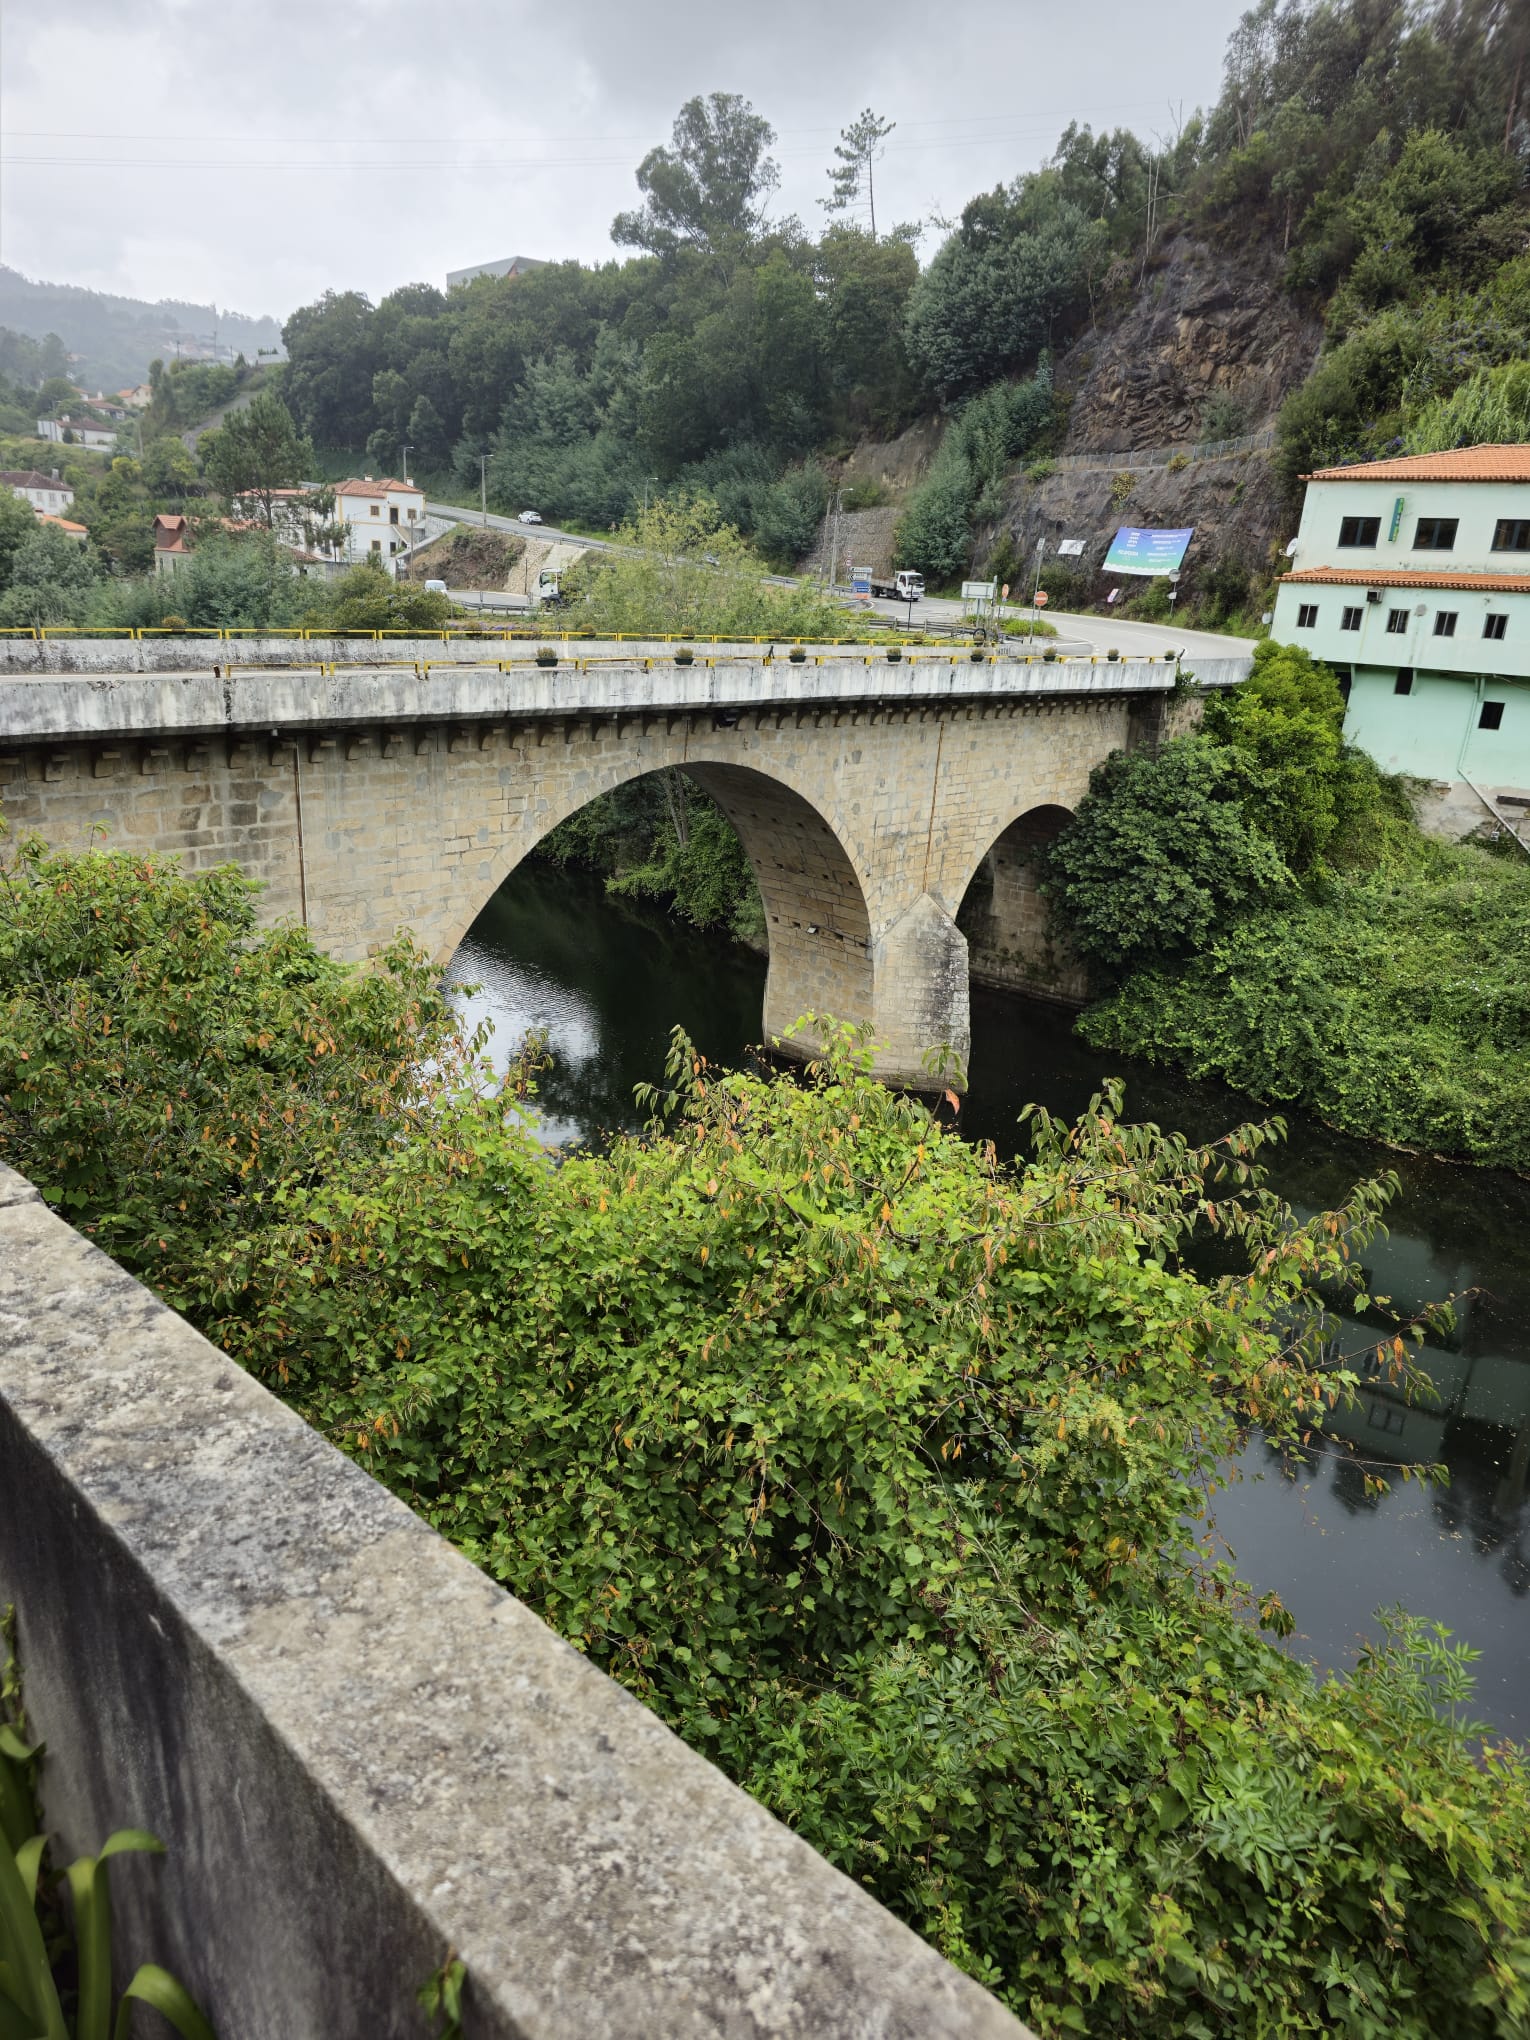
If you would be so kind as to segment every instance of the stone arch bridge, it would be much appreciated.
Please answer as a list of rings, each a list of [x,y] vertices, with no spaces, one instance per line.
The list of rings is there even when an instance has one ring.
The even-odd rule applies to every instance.
[[[966,653],[811,655],[799,665],[743,651],[685,663],[624,648],[558,665],[420,662],[380,667],[114,672],[107,646],[93,663],[76,650],[73,672],[0,671],[0,809],[14,832],[36,831],[57,848],[84,847],[98,827],[112,846],[178,854],[193,870],[233,859],[264,883],[263,916],[300,919],[332,953],[361,960],[405,927],[444,962],[501,883],[551,828],[602,792],[661,768],[689,773],[735,826],[761,886],[771,950],[762,1026],[768,1040],[809,1009],[871,1025],[880,1070],[890,1081],[918,1082],[933,1047],[968,1053],[968,974],[1069,1000],[1083,993],[1079,968],[1050,944],[1027,853],[1056,833],[1085,791],[1090,771],[1114,749],[1156,742],[1187,704],[1172,662],[969,658]],[[1247,661],[1225,661],[1197,676],[1212,686],[1241,678]]]

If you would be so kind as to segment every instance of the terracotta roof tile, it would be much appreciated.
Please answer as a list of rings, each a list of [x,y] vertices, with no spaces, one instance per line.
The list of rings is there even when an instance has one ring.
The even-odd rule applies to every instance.
[[[421,495],[418,485],[389,478],[379,478],[371,481],[353,478],[335,484],[333,492],[337,495],[382,496],[391,490]]]
[[[1387,587],[1452,590],[1462,592],[1503,593],[1530,593],[1530,574],[1504,575],[1438,570],[1408,570],[1319,567],[1288,572],[1280,577],[1283,582],[1352,587]]]
[[[29,471],[0,471],[0,483],[13,487],[24,487],[36,490],[47,490],[72,494],[72,490],[60,478],[33,470]]]
[[[1427,481],[1530,482],[1530,444],[1483,444],[1434,454],[1407,456],[1317,470],[1303,477],[1307,481]]]

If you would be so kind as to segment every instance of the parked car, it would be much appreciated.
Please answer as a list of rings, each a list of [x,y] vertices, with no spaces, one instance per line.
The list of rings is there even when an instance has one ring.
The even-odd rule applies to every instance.
[[[424,586],[426,592],[446,595],[448,591],[446,581],[437,578],[426,579]]]
[[[519,513],[518,521],[527,524],[541,524],[543,520],[540,514],[533,510],[528,509]]]

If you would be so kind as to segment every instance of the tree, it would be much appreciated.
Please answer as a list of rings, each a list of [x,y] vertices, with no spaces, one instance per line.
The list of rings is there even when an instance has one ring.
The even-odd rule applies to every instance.
[[[843,132],[834,152],[838,164],[828,170],[832,196],[818,202],[830,214],[844,213],[859,207],[864,186],[871,239],[876,240],[874,167],[884,151],[886,138],[897,124],[883,119],[868,108]]]
[[[266,527],[272,527],[275,493],[300,485],[313,467],[313,445],[299,434],[290,412],[276,395],[262,390],[245,408],[230,413],[216,433],[207,435],[204,459],[209,477],[230,504],[255,505]]]
[[[715,257],[735,252],[757,236],[765,223],[762,202],[779,184],[779,167],[766,152],[775,139],[773,128],[738,94],[714,93],[687,101],[673,123],[671,147],[657,146],[644,158],[635,175],[646,200],[643,207],[617,215],[611,227],[614,242],[666,255],[688,245]]]
[[[153,497],[180,501],[197,486],[198,474],[195,459],[178,436],[170,433],[151,441],[145,450],[141,471],[145,487]]]
[[[80,403],[80,393],[64,375],[56,375],[48,378],[37,391],[36,400],[39,415],[46,416],[66,414],[70,406]]]
[[[17,551],[38,531],[38,520],[30,505],[23,499],[16,496],[7,488],[0,488],[0,592],[10,584],[11,571]]]
[[[1091,773],[1089,787],[1074,819],[1046,853],[1042,888],[1079,953],[1108,981],[1123,978],[1142,966],[1191,956],[1242,915],[1294,893],[1293,877],[1272,840],[1246,819],[1242,803],[1244,784],[1230,750],[1200,734],[1175,740],[1158,751],[1115,752]]]
[[[99,571],[92,550],[56,526],[39,525],[33,519],[34,529],[20,541],[10,559],[9,587],[0,599],[0,624],[34,626],[82,621],[89,597],[99,582]]]

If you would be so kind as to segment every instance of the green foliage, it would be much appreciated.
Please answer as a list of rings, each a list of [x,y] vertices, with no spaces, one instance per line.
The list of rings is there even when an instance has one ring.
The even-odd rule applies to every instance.
[[[1530,872],[1474,848],[1431,845],[1415,867],[1333,878],[1313,897],[1224,930],[1181,973],[1145,970],[1080,1022],[1086,1038],[1230,1082],[1261,1099],[1293,1104],[1351,1132],[1524,1172],[1530,1163]]]
[[[1157,751],[1115,752],[1091,773],[1089,789],[1074,820],[1048,852],[1043,888],[1079,953],[1109,982],[1164,957],[1189,957],[1243,914],[1272,905],[1293,887],[1292,875],[1274,843],[1243,812],[1244,780],[1232,753],[1203,735],[1178,739]]]
[[[897,565],[915,567],[937,583],[957,579],[970,560],[973,522],[998,517],[1004,506],[1003,486],[1008,468],[1044,437],[1052,421],[1051,361],[1043,359],[1034,376],[1024,383],[996,385],[968,403],[948,427],[928,475],[915,492],[900,523],[896,539]]]
[[[190,879],[163,861],[102,852],[60,859],[31,843],[0,868],[0,1156],[33,1175],[51,1200],[126,1266],[159,1281],[224,1224],[254,1221],[264,1200],[286,1183],[321,1179],[349,1147],[394,1144],[415,1122],[414,1056],[449,1049],[451,1023],[433,978],[407,949],[394,949],[376,971],[358,975],[330,961],[299,929],[255,932],[252,886],[232,866]]]
[[[667,255],[687,245],[718,257],[734,254],[763,227],[762,202],[779,182],[778,168],[766,152],[776,138],[772,127],[739,95],[716,92],[687,100],[674,121],[671,146],[652,148],[635,173],[644,201],[642,208],[618,215],[611,228],[613,241]]]
[[[146,1239],[162,1292],[590,1656],[1029,2018],[1041,2032],[1508,2036],[1530,2011],[1527,1783],[1516,1753],[1475,1748],[1464,1657],[1404,1622],[1347,1677],[1324,1682],[1257,1634],[1291,1619],[1272,1601],[1256,1609],[1204,1547],[1206,1501],[1249,1420],[1288,1438],[1355,1377],[1331,1370],[1315,1289],[1346,1290],[1387,1193],[1370,1185],[1343,1211],[1300,1222],[1257,1185],[1258,1128],[1203,1148],[1119,1121],[1119,1096],[1098,1098],[1074,1129],[1035,1115],[1033,1160],[1014,1170],[869,1077],[868,1056],[840,1031],[807,1083],[711,1072],[679,1037],[650,1132],[549,1168],[527,1123],[524,1064],[508,1092],[472,1084],[429,1019],[428,974],[396,956],[371,977],[324,965],[297,936],[254,936],[237,880],[36,854],[2,898],[0,1077],[5,1153],[57,1195],[58,1120],[112,1152],[78,1171],[73,1217],[101,1238]],[[1226,1273],[1194,1277],[1180,1250],[1202,1226],[1223,1237]],[[269,1066],[295,1072],[296,1133],[276,1113]],[[397,1056],[407,1007],[424,1000],[418,1060]],[[126,1193],[148,1226],[114,1217]],[[196,1221],[178,1211],[189,1172]]]
[[[1435,396],[1415,414],[1404,437],[1409,453],[1431,453],[1468,445],[1518,443],[1530,438],[1530,362],[1516,361],[1490,369],[1480,369],[1448,396]]]
[[[0,591],[9,586],[13,567],[18,552],[38,531],[38,521],[29,504],[8,490],[0,490]]]
[[[325,626],[339,630],[368,629],[437,631],[451,619],[451,603],[447,596],[390,576],[379,559],[369,558],[348,571],[305,610],[305,621],[316,628]]]
[[[255,506],[268,528],[272,522],[274,493],[303,483],[312,466],[313,448],[299,433],[285,404],[271,391],[260,391],[242,408],[229,412],[216,432],[209,432],[202,443],[204,462],[208,478],[229,503]]]
[[[153,576],[142,582],[113,588],[98,610],[100,621],[140,626],[158,625],[164,612],[171,608],[193,626],[250,629],[291,626],[300,622],[314,598],[311,584],[294,575],[289,554],[264,530],[228,534],[215,527],[202,533],[189,560],[177,570],[173,585]]]
[[[1266,641],[1256,646],[1250,680],[1206,701],[1203,730],[1151,752],[1116,753],[1092,776],[1090,793],[1048,855],[1044,888],[1073,943],[1112,992],[1079,1022],[1086,1038],[1223,1079],[1262,1099],[1295,1103],[1357,1133],[1512,1167],[1530,1164],[1530,1007],[1518,989],[1530,959],[1530,873],[1471,849],[1448,851],[1421,838],[1403,787],[1342,742],[1343,703],[1333,676],[1303,651]]]
[[[129,1852],[164,1854],[162,1843],[141,1829],[121,1829],[110,1835],[97,1856],[77,1858],[64,1873],[70,1892],[72,1936],[62,1947],[39,1915],[57,1878],[47,1870],[47,1836],[39,1830],[33,1785],[43,1746],[26,1744],[13,1703],[0,1716],[0,2030],[21,2040],[129,2040],[134,2002],[151,2004],[185,2040],[214,2040],[213,2030],[181,1983],[158,1965],[142,1964],[127,1981],[112,2017],[114,1937],[108,1867],[112,1858]],[[63,1971],[74,1973],[73,2016],[65,2016],[71,1994],[64,1988]],[[8,1697],[15,1688],[8,1664]]]
[[[838,610],[809,584],[783,588],[763,584],[764,562],[747,546],[709,498],[699,497],[657,500],[619,535],[621,549],[587,556],[565,583],[574,597],[578,622],[602,634],[666,635],[833,636],[843,628]]]
[[[92,549],[58,527],[39,523],[28,509],[32,530],[20,539],[10,557],[8,585],[0,600],[0,625],[37,625],[75,623],[84,621],[101,574]]]
[[[765,917],[754,874],[735,831],[717,807],[686,774],[667,769],[627,783],[591,801],[551,831],[538,847],[538,854],[560,864],[577,862],[603,874],[611,892],[662,900],[680,917],[699,927],[717,927],[744,941],[759,944],[765,935]]]
[[[1530,257],[1522,256],[1505,264],[1475,290],[1446,289],[1420,294],[1412,304],[1391,306],[1334,339],[1309,378],[1286,401],[1280,415],[1276,465],[1290,487],[1314,467],[1403,451],[1406,439],[1428,419],[1441,420],[1440,404],[1482,372],[1518,361],[1530,346]],[[1496,390],[1506,403],[1514,384],[1477,386],[1484,398]],[[1460,426],[1469,430],[1469,410],[1460,415]]]

